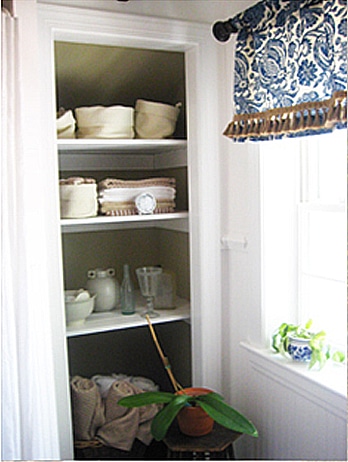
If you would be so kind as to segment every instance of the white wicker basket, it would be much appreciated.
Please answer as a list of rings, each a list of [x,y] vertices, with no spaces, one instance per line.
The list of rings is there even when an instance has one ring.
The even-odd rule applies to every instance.
[[[75,138],[76,121],[71,110],[69,110],[61,114],[59,114],[56,120],[57,136],[59,138],[64,138],[66,139]]]
[[[134,108],[122,106],[112,106],[108,107],[100,106],[93,106],[89,107],[84,107],[76,108],[75,111],[78,129],[77,134],[77,138],[87,138],[120,139],[130,139],[134,138]]]
[[[66,184],[64,185],[60,185],[60,208],[61,218],[84,218],[96,216],[98,211],[97,190],[97,184],[80,184],[76,185],[72,184]]]
[[[175,131],[176,125],[180,110],[181,103],[178,103],[174,106],[161,103],[148,101],[140,99],[136,101],[135,112],[135,129],[137,138],[150,139],[159,139],[171,137]]]

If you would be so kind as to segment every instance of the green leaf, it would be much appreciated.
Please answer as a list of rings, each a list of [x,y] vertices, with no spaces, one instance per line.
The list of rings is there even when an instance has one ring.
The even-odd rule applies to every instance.
[[[221,400],[215,398],[213,394],[207,394],[197,398],[197,404],[220,425],[237,432],[248,434],[255,437],[258,436],[257,428],[244,416]]]
[[[224,401],[224,397],[221,395],[215,392],[212,392],[208,393],[208,394],[218,400]],[[200,398],[201,397],[197,398],[200,399]]]
[[[332,360],[339,363],[343,363],[345,361],[346,357],[346,355],[341,351],[335,351],[332,356]]]
[[[177,415],[180,410],[189,402],[190,396],[186,395],[177,395],[173,397],[172,394],[172,400],[161,411],[157,413],[152,422],[151,427],[151,432],[155,439],[158,441],[162,440],[165,436],[171,424]]]
[[[166,392],[145,392],[134,395],[131,395],[123,398],[118,401],[118,404],[129,408],[138,407],[151,404],[160,403],[168,403],[173,400],[173,394]]]
[[[280,350],[278,345],[281,340],[280,334],[276,333],[272,336],[272,348],[278,353],[280,353]]]

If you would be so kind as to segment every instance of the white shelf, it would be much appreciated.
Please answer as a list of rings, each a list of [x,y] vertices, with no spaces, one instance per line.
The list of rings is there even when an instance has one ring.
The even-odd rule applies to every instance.
[[[118,216],[101,216],[79,219],[60,219],[62,233],[86,232],[108,230],[117,229],[153,227],[160,227],[184,232],[188,232],[188,212],[173,212],[175,213],[162,214],[140,215]]]
[[[97,171],[120,170],[153,170],[174,167],[182,167],[187,165],[187,140],[142,140],[138,139],[122,140],[63,139],[58,139],[57,144],[59,155],[59,168],[63,171]]]
[[[173,150],[186,148],[187,144],[187,140],[175,139],[161,139],[157,140],[143,139],[58,139],[57,142],[58,149],[62,152],[70,152],[83,151],[84,153],[94,151],[109,151],[114,152],[115,150],[133,153],[141,153],[154,154],[160,151],[164,152]]]
[[[136,307],[136,313],[133,315],[122,315],[119,309],[108,312],[97,313],[93,313],[88,317],[83,325],[67,327],[66,332],[66,337],[74,337],[84,335],[94,334],[125,329],[141,327],[148,325],[146,319],[140,316],[140,313],[144,311],[145,305],[145,299],[142,305]],[[152,324],[156,324],[180,321],[188,321],[190,318],[190,305],[188,301],[183,299],[177,298],[177,306],[175,309],[167,310],[156,310],[160,315],[159,317],[150,319]]]

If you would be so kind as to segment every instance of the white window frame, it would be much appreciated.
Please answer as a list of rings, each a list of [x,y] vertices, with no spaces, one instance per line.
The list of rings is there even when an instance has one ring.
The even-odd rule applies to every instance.
[[[305,138],[289,139],[290,148],[285,150],[281,140],[259,143],[260,169],[260,197],[261,219],[260,242],[261,256],[261,274],[262,326],[264,344],[269,346],[272,333],[283,322],[303,322],[307,320],[305,309],[300,302],[301,283],[300,278],[301,267],[298,263],[302,244],[299,238],[299,228],[302,224],[301,212],[309,208],[342,212],[346,208],[345,204],[303,203],[302,199],[308,196],[308,191],[304,191],[304,184],[301,177],[301,164],[303,157],[303,150],[310,150],[310,145]],[[321,135],[315,136],[320,142]]]
[[[300,200],[298,206],[298,253],[299,257],[298,264],[298,319],[304,320],[310,317],[316,318],[314,315],[310,316],[308,305],[306,301],[305,275],[313,279],[322,279],[323,283],[330,280],[339,284],[345,292],[347,285],[346,275],[343,281],[336,276],[331,278],[327,276],[311,274],[307,267],[309,264],[309,259],[306,264],[305,260],[308,256],[307,250],[309,243],[305,241],[309,238],[309,221],[311,217],[325,213],[333,217],[336,215],[346,216],[346,196],[347,188],[345,183],[344,191],[340,191],[340,195],[327,197],[323,192],[320,183],[320,170],[324,168],[320,163],[319,156],[313,156],[313,148],[320,149],[327,149],[331,157],[335,155],[336,142],[331,142],[330,136],[344,136],[344,132],[340,130],[335,132],[331,135],[323,135],[304,139],[300,141],[301,159],[300,186],[301,190],[300,195]],[[336,339],[334,335],[330,337],[330,328],[328,324],[324,325],[319,324],[318,328],[322,328],[327,331],[330,343],[339,348],[346,350],[346,333],[342,332],[342,324],[341,327],[340,339]],[[345,223],[344,233],[347,235],[347,227]],[[335,246],[336,242],[330,242],[330,245]],[[330,304],[328,307],[328,313],[330,313]]]

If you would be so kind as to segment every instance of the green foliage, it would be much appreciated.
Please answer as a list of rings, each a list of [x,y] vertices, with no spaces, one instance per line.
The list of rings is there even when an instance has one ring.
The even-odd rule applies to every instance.
[[[219,396],[217,397],[212,393],[198,397],[197,402],[198,405],[219,424],[227,428],[240,433],[248,434],[257,438],[258,433],[254,425],[241,414],[225,403]]]
[[[312,326],[313,322],[310,318],[304,326],[300,324],[299,325],[282,323],[272,336],[272,347],[274,351],[288,357],[289,338],[291,337],[305,339],[309,339],[309,345],[312,351],[311,360],[309,363],[310,370],[314,365],[318,364],[320,370],[326,363],[330,357],[333,361],[341,363],[345,361],[345,355],[343,352],[337,351],[331,354],[331,348],[326,339],[326,335],[325,331],[320,331],[315,333],[310,330]]]
[[[147,392],[136,395],[128,396],[120,400],[118,404],[128,407],[137,407],[155,403],[162,403],[166,405],[157,413],[152,422],[151,429],[152,434],[157,441],[163,440],[170,426],[179,412],[183,407],[188,405],[199,406],[219,424],[234,431],[257,437],[258,433],[254,425],[248,419],[228,405],[224,400],[222,396],[213,392],[192,397],[188,394],[175,394],[164,392]]]

